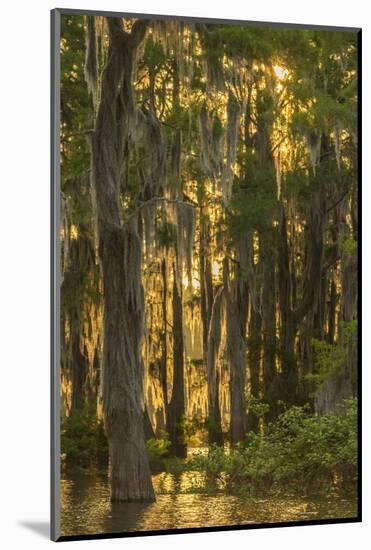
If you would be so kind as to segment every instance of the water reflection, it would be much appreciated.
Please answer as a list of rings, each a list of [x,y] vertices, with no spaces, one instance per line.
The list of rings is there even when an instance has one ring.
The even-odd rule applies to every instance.
[[[347,499],[334,495],[330,497],[311,499],[302,497],[282,498],[244,498],[218,493],[206,493],[204,479],[202,474],[187,472],[177,476],[164,473],[153,476],[157,499],[156,503],[146,504],[111,504],[108,479],[106,475],[80,473],[63,477],[61,485],[61,522],[63,535],[126,532],[141,530],[159,530],[273,522],[300,521],[313,519],[346,518],[355,517],[357,512],[355,497]]]

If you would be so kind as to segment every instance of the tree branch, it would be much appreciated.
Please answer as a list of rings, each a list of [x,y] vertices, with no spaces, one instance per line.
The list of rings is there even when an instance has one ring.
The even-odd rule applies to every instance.
[[[340,198],[333,204],[328,208],[327,208],[326,212],[328,213],[332,210],[345,198],[348,193],[348,190],[346,190]]]
[[[127,224],[134,218],[138,215],[141,210],[146,207],[154,204],[157,202],[165,202],[169,204],[176,204],[185,205],[196,209],[196,205],[190,202],[177,199],[169,199],[165,197],[152,197],[152,198],[140,204],[130,215],[124,223]]]
[[[150,21],[139,19],[138,19],[134,22],[130,35],[133,43],[133,47],[137,48],[144,38],[149,22]]]

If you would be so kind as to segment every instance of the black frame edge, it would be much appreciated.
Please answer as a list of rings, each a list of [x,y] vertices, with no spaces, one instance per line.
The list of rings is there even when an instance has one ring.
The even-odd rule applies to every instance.
[[[353,518],[337,518],[332,519],[300,521],[280,522],[276,522],[257,524],[234,525],[203,528],[189,528],[143,531],[136,531],[123,533],[117,532],[80,535],[64,535],[60,536],[57,542],[64,542],[82,540],[93,540],[119,538],[126,538],[169,535],[190,534],[216,532],[245,531],[261,529],[297,527],[306,527],[318,525],[332,525],[337,524],[360,523],[361,519],[357,516]]]

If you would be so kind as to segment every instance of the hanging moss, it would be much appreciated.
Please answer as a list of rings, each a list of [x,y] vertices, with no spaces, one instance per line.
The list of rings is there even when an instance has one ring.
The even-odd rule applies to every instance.
[[[192,281],[192,259],[194,238],[196,219],[196,214],[195,209],[192,204],[180,203],[176,203],[177,237],[177,256],[180,269],[184,264],[187,274],[188,280]]]
[[[221,183],[224,201],[228,203],[231,196],[234,176],[233,167],[236,158],[237,142],[239,128],[240,112],[240,108],[236,98],[232,91],[230,90],[228,95],[227,114],[226,148],[226,160],[222,172]]]
[[[223,161],[223,145],[224,131],[220,119],[216,116],[211,117],[208,112],[206,105],[204,104],[200,110],[199,115],[200,143],[200,158],[202,168],[205,174],[211,178],[214,182],[219,179],[221,174]]]
[[[172,138],[171,145],[168,157],[168,165],[167,178],[170,195],[171,199],[181,199],[182,184],[181,179],[181,170],[182,138],[182,134],[179,128],[173,132]]]
[[[198,24],[197,28],[203,50],[203,58],[205,65],[207,77],[206,84],[208,90],[214,90],[225,91],[225,78],[223,64],[224,46],[220,35],[213,25],[207,25]]]
[[[341,167],[340,165],[341,145],[341,141],[342,125],[340,121],[338,121],[335,126],[334,135],[335,133],[334,141],[335,151],[336,161],[338,169],[339,171]]]
[[[86,40],[86,54],[84,71],[85,77],[88,87],[89,93],[91,93],[93,100],[93,105],[97,108],[98,96],[98,63],[97,40],[95,23],[96,19],[94,16],[88,16],[86,19],[87,30],[85,34]]]
[[[314,174],[316,173],[316,167],[318,163],[320,157],[321,147],[321,136],[320,132],[314,130],[309,132],[307,136],[307,141],[309,149],[311,166]]]

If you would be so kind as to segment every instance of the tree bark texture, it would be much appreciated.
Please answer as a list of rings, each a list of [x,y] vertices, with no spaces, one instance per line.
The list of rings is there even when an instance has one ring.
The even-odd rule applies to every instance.
[[[121,220],[120,189],[126,147],[135,113],[132,89],[132,71],[136,50],[145,35],[145,21],[136,21],[130,34],[122,31],[120,19],[108,18],[110,41],[107,64],[103,72],[99,107],[97,113],[95,130],[92,137],[92,169],[97,209],[97,223],[99,239],[99,254],[102,268],[104,300],[103,381],[103,397],[105,430],[108,439],[111,470],[111,497],[113,501],[151,501],[155,500],[146,448],[143,421],[144,406],[143,401],[143,363],[141,355],[141,347],[144,328],[144,303],[141,279],[141,242],[134,222],[124,226]]]
[[[183,437],[182,423],[185,413],[185,397],[184,374],[184,354],[183,313],[181,289],[178,289],[177,281],[176,268],[174,263],[173,301],[172,299],[173,315],[173,384],[171,401],[169,405],[168,426],[169,437],[171,442],[171,446],[170,450],[172,454],[181,458],[186,458],[187,454],[187,448],[184,442]]]

